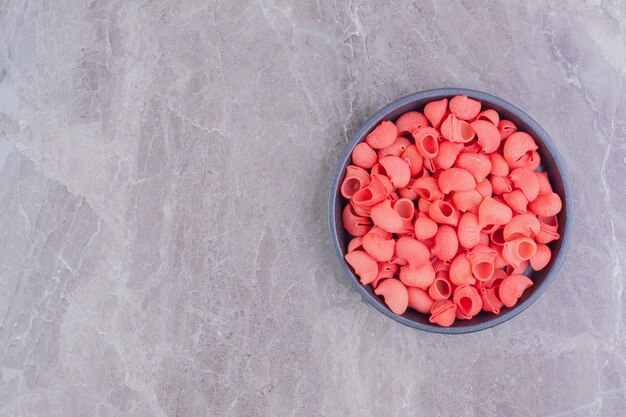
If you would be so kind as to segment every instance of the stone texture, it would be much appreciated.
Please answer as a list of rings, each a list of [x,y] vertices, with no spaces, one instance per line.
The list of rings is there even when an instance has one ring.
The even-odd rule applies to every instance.
[[[624,295],[626,139],[626,4],[622,1],[445,2],[309,1],[128,2],[126,1],[0,1],[0,161],[5,161],[0,175],[0,416],[429,416],[623,416],[626,403],[626,356]],[[549,291],[523,315],[491,330],[455,338],[423,333],[396,324],[363,303],[345,281],[328,241],[325,206],[331,170],[349,136],[375,110],[406,93],[443,86],[469,87],[497,94],[526,110],[550,133],[568,164],[576,195],[573,243],[561,273]]]

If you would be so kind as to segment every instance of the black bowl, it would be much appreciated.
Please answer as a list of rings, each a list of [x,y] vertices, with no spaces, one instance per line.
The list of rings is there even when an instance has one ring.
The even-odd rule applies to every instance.
[[[489,94],[467,89],[444,88],[418,92],[402,98],[386,106],[377,112],[362,125],[343,150],[332,177],[328,206],[328,216],[331,240],[343,269],[349,280],[366,301],[383,314],[409,327],[436,333],[453,334],[468,333],[486,329],[502,323],[521,313],[543,294],[554,279],[565,257],[569,245],[571,232],[572,198],[571,183],[563,161],[554,144],[547,134],[533,119],[520,109],[502,99]],[[345,262],[344,257],[350,237],[342,226],[342,210],[347,202],[340,194],[339,189],[344,177],[346,168],[351,162],[351,154],[356,145],[364,140],[365,136],[383,120],[394,120],[407,111],[415,110],[422,111],[425,104],[431,101],[452,97],[458,95],[464,95],[482,102],[484,107],[496,110],[503,119],[511,120],[522,131],[526,132],[532,136],[538,145],[542,163],[540,168],[548,173],[553,189],[563,199],[563,209],[558,215],[560,239],[549,244],[552,254],[550,262],[543,270],[536,272],[531,270],[528,274],[535,283],[522,297],[513,308],[503,308],[499,315],[483,312],[469,320],[456,320],[453,326],[446,328],[429,323],[427,316],[410,309],[404,315],[396,315],[387,308],[381,297],[374,294],[371,286],[363,286]]]

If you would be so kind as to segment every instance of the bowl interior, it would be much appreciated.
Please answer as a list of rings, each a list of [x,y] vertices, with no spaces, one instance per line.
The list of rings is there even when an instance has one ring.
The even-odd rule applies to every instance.
[[[571,200],[570,182],[563,162],[554,145],[546,133],[540,126],[520,109],[501,99],[485,93],[463,89],[436,89],[413,94],[400,99],[383,108],[368,120],[356,133],[345,148],[336,168],[331,186],[329,205],[329,218],[331,237],[341,263],[349,278],[361,295],[380,312],[410,327],[438,333],[466,333],[486,329],[510,319],[525,309],[542,294],[554,278],[562,262],[569,243]],[[513,308],[504,308],[498,316],[483,311],[470,320],[457,320],[452,327],[444,328],[428,323],[428,317],[411,309],[401,316],[393,314],[386,306],[380,297],[375,295],[371,286],[362,286],[343,259],[351,236],[342,228],[341,213],[347,201],[339,194],[339,186],[345,174],[345,169],[351,162],[350,153],[381,120],[394,120],[405,112],[415,110],[422,111],[425,104],[431,101],[451,97],[456,95],[464,95],[481,101],[484,108],[491,108],[497,111],[503,119],[511,120],[520,130],[529,133],[537,143],[542,162],[539,169],[547,172],[554,191],[562,197],[563,209],[558,215],[560,239],[549,244],[552,254],[551,262],[541,271],[528,270],[526,274],[533,280],[534,284],[523,296]]]

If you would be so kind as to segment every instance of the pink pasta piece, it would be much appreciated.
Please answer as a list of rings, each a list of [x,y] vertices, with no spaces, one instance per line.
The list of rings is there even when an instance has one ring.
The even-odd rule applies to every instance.
[[[419,211],[424,213],[428,213],[431,203],[427,200],[423,198],[420,198],[418,201],[418,206],[417,206]]]
[[[438,165],[436,158],[427,158],[425,159],[424,160],[423,167],[431,173],[435,173],[442,168]]]
[[[505,243],[502,249],[502,255],[508,263],[510,265],[516,268],[520,267],[524,261],[527,261],[535,255],[537,249],[535,241],[530,238],[522,237],[511,240]]]
[[[412,287],[407,287],[409,302],[408,300],[409,307],[410,307],[419,312],[425,314],[429,314],[434,300],[431,299],[427,292],[420,288]]]
[[[454,205],[459,211],[464,212],[468,212],[477,213],[479,206],[483,199],[482,195],[475,189],[468,191],[461,191],[453,193],[452,200]]]
[[[529,262],[530,261],[526,260],[521,262],[518,266],[513,266],[509,264],[506,266],[505,270],[507,274],[507,275],[518,274],[524,274],[529,266]]]
[[[466,144],[465,145],[461,152],[462,153],[477,153],[481,151],[481,146],[479,145],[478,144],[476,140],[472,140]]]
[[[443,276],[439,277],[436,277],[434,281],[428,288],[428,292],[430,297],[434,300],[442,300],[450,298],[452,294],[453,290],[452,285],[449,279]]]
[[[492,189],[494,194],[501,194],[508,193],[513,191],[513,184],[509,177],[501,177],[492,175],[490,178]]]
[[[415,207],[412,201],[406,198],[401,198],[396,201],[393,205],[394,209],[403,220],[403,229],[402,233],[412,233],[414,228],[413,224],[413,220],[415,215]]]
[[[510,136],[517,131],[517,127],[514,124],[514,123],[508,120],[500,120],[498,124],[498,129],[501,135],[503,141],[504,140],[506,139]]]
[[[463,145],[459,143],[455,143],[444,141],[439,145],[439,152],[435,160],[437,166],[441,169],[447,169],[453,166],[457,157],[463,148]]]
[[[383,157],[379,160],[379,164],[384,168],[386,174],[395,188],[401,188],[406,186],[410,179],[410,170],[407,163],[399,157],[390,155]]]
[[[343,197],[350,199],[359,191],[370,183],[370,177],[368,173],[363,169],[356,166],[351,165],[346,168],[346,175],[344,179],[340,188],[340,191]]]
[[[437,223],[456,226],[459,220],[459,214],[458,210],[449,203],[445,201],[441,200],[436,200],[431,203],[428,210],[429,217]]]
[[[420,266],[414,269],[407,265],[400,268],[400,279],[406,286],[420,288],[425,290],[435,281],[435,272],[430,262],[427,262]]]
[[[366,136],[365,141],[371,148],[376,149],[382,149],[386,147],[391,145],[396,139],[398,137],[398,133],[396,125],[390,121],[383,121],[371,132]]]
[[[508,223],[512,218],[512,210],[506,205],[498,202],[490,197],[486,197],[479,207],[478,214],[480,226],[495,225],[503,225]]]
[[[496,271],[501,268],[505,268],[508,264],[506,260],[502,257],[501,250],[499,247],[497,250],[495,246],[490,246],[493,247],[491,248],[498,251],[496,258],[494,260],[494,266],[496,269]]]
[[[418,199],[420,197],[419,196],[415,190],[413,190],[414,181],[412,178],[407,185],[406,187],[398,189],[397,191],[400,197],[403,198],[407,198],[413,201]]]
[[[428,239],[434,237],[436,233],[438,228],[437,223],[428,217],[427,213],[419,212],[414,227],[415,237],[419,240],[424,239]]]
[[[392,208],[391,201],[385,200],[372,207],[371,212],[371,218],[374,224],[375,225],[391,233],[401,233],[406,230],[406,224],[403,218]]]
[[[438,179],[439,188],[443,193],[447,194],[453,191],[469,191],[475,189],[476,185],[476,181],[471,173],[464,169],[458,168],[450,168],[441,172]]]
[[[470,123],[458,119],[451,113],[443,122],[440,127],[441,135],[450,142],[463,144],[471,141],[476,135]]]
[[[546,217],[553,216],[557,214],[561,211],[562,207],[562,202],[558,194],[550,192],[545,194],[541,195],[534,200],[529,203],[529,207],[530,211],[531,211],[539,216]]]
[[[355,273],[359,278],[361,283],[365,285],[371,283],[376,277],[378,273],[378,264],[373,258],[363,251],[354,251],[346,254],[344,257],[346,261],[353,269]]]
[[[398,136],[394,142],[389,146],[384,148],[377,151],[377,156],[379,159],[388,156],[393,156],[400,157],[405,150],[411,145],[411,141],[403,136]]]
[[[503,232],[504,241],[508,241],[522,237],[533,238],[538,235],[540,228],[540,222],[536,217],[530,214],[520,214],[513,217],[509,223],[505,225]]]
[[[371,207],[364,207],[357,204],[353,201],[351,201],[350,204],[352,207],[353,212],[358,216],[363,217],[370,217],[371,213]]]
[[[458,238],[455,229],[449,225],[445,224],[440,226],[435,236],[435,243],[431,251],[432,254],[443,261],[452,261],[458,250]]]
[[[510,308],[514,306],[522,295],[525,290],[533,285],[533,283],[527,276],[515,274],[509,276],[503,280],[499,287],[498,294],[500,299],[505,306]]]
[[[450,110],[458,119],[463,120],[473,120],[479,113],[481,109],[481,103],[466,96],[456,96],[451,99],[449,104]]]
[[[480,193],[483,198],[489,197],[493,194],[493,189],[491,184],[489,180],[486,178],[482,181],[476,184],[476,190]]]
[[[480,312],[482,308],[482,301],[479,293],[475,287],[468,285],[464,285],[456,288],[453,295],[453,301],[457,307],[457,311],[461,311],[465,317],[471,318]]]
[[[448,106],[448,99],[441,99],[443,100],[434,101],[427,103],[424,108],[424,113],[425,117],[429,120],[431,125],[435,128],[439,127],[446,115]]]
[[[493,125],[497,127],[499,123],[499,116],[497,112],[495,110],[491,109],[487,109],[482,111],[477,115],[476,120],[483,120],[491,122]]]
[[[396,264],[388,262],[383,263],[378,263],[378,273],[374,281],[371,282],[372,287],[376,290],[378,283],[385,279],[393,278],[397,275],[400,267]]]
[[[363,235],[362,245],[365,251],[374,259],[379,262],[386,262],[391,260],[395,252],[395,240],[390,238],[387,239],[371,231],[364,236]]]
[[[488,157],[484,155],[476,153],[463,153],[458,156],[454,164],[455,167],[463,169],[471,173],[477,183],[478,183],[484,180],[490,172],[491,168],[491,163]]]
[[[477,143],[481,148],[483,153],[488,154],[492,153],[498,150],[501,141],[501,137],[497,127],[488,121],[478,120],[471,123],[471,128],[475,131],[477,139]]]
[[[519,159],[515,162],[509,165],[510,169],[521,168],[525,168],[531,171],[535,171],[539,167],[541,160],[539,153],[535,151],[530,151],[525,154]]]
[[[465,254],[461,253],[455,257],[450,265],[449,275],[452,283],[457,286],[466,285],[473,285],[476,281],[472,274],[471,265],[469,260]]]
[[[415,178],[421,172],[423,165],[423,158],[414,144],[410,144],[402,154],[401,157],[409,166],[411,178]]]
[[[353,164],[361,168],[366,169],[370,169],[377,161],[377,155],[375,151],[365,142],[360,142],[354,149],[352,153],[352,160]]]
[[[415,140],[415,144],[420,155],[424,158],[430,159],[435,158],[438,154],[439,150],[439,146],[438,142],[439,132],[435,128],[429,127],[425,127],[420,129],[413,135]]]
[[[399,280],[393,279],[386,279],[379,283],[378,287],[374,290],[376,295],[382,295],[386,304],[392,312],[398,315],[402,315],[408,307],[408,293],[406,287]]]
[[[414,133],[420,128],[428,126],[428,121],[426,117],[421,113],[416,111],[409,111],[400,116],[396,121],[396,125],[398,130],[398,134]]]
[[[489,244],[490,238],[490,234],[489,234],[482,232],[481,231],[479,244],[484,246],[488,246]]]
[[[560,238],[558,231],[558,218],[554,215],[552,216],[540,216],[538,217],[540,224],[540,230],[535,239],[537,243],[546,244],[552,241],[556,240]]]
[[[482,226],[480,225],[477,214],[467,212],[462,215],[459,221],[457,231],[459,244],[464,248],[470,249],[476,246],[480,243],[480,238]]]
[[[389,180],[385,177],[374,173],[371,178],[370,184],[356,192],[352,197],[352,203],[361,207],[370,207],[379,203],[387,198],[390,193],[389,188],[392,183],[386,184]]]
[[[538,172],[536,173],[539,184],[539,194],[541,195],[553,192],[553,190],[549,181],[548,176],[546,172]]]
[[[494,262],[498,252],[488,246],[480,245],[474,248],[467,253],[467,257],[470,262],[473,276],[480,281],[485,281],[491,278],[495,270]]]
[[[506,139],[503,150],[503,156],[509,165],[513,164],[529,152],[536,151],[538,148],[533,138],[528,134],[524,132],[515,132]]]
[[[449,271],[451,263],[446,261],[443,261],[439,259],[433,259],[432,262],[433,268],[436,273],[438,272],[445,271]]]
[[[367,217],[358,216],[354,211],[352,205],[349,204],[345,206],[342,215],[342,222],[343,226],[351,235],[356,236],[363,236],[370,230],[372,225],[370,219]]]
[[[405,237],[400,237],[396,243],[396,256],[404,259],[407,261],[410,268],[415,269],[429,262],[430,255],[430,251],[424,244],[413,238]]]
[[[530,264],[532,268],[536,271],[542,270],[549,262],[551,258],[551,250],[547,245],[543,244],[537,244],[537,250],[534,256],[530,258]]]
[[[450,327],[454,323],[456,316],[456,305],[450,300],[442,300],[434,302],[431,308],[431,315],[429,319],[431,323],[437,324],[442,327]]]
[[[500,153],[493,153],[489,155],[489,159],[491,164],[491,169],[489,173],[495,176],[505,177],[509,175],[509,168],[508,164],[504,158]]]
[[[526,213],[527,211],[528,200],[525,195],[521,190],[517,189],[511,192],[507,193],[503,193],[502,196],[508,206],[512,209],[519,213]]]
[[[516,168],[510,173],[509,177],[513,183],[514,187],[521,190],[524,194],[528,201],[532,201],[536,199],[539,194],[539,183],[538,178],[535,172],[530,170],[526,168]]]
[[[357,250],[364,250],[362,246],[362,237],[354,237],[349,243],[347,248],[347,252],[351,252]]]
[[[482,307],[484,311],[491,312],[497,315],[500,314],[501,309],[504,305],[500,300],[497,295],[497,288],[482,288],[479,290],[482,302]]]
[[[504,270],[500,269],[496,269],[493,274],[491,278],[485,281],[478,281],[476,285],[477,288],[493,288],[497,289],[501,283],[508,275]]]
[[[493,231],[488,235],[489,237],[489,242],[494,246],[500,248],[503,246],[506,241],[504,237],[504,227],[498,227],[497,229]]]
[[[388,197],[389,200],[393,203],[397,202],[400,198],[400,197],[396,191],[393,191]]]

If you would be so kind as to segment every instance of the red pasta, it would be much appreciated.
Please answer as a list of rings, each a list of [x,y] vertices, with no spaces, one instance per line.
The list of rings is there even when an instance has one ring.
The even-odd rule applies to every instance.
[[[339,190],[346,203],[342,213],[343,226],[351,237],[346,246],[345,261],[363,285],[370,285],[394,314],[404,314],[408,308],[429,316],[429,322],[444,327],[454,325],[456,320],[470,320],[477,315],[498,314],[515,305],[533,283],[524,273],[541,270],[549,265],[552,256],[551,243],[560,238],[557,215],[562,209],[562,199],[553,189],[547,172],[537,172],[541,160],[535,140],[492,109],[481,109],[481,103],[464,95],[427,103],[422,112],[416,110],[407,112],[394,121],[385,121],[376,126],[354,150]]]

